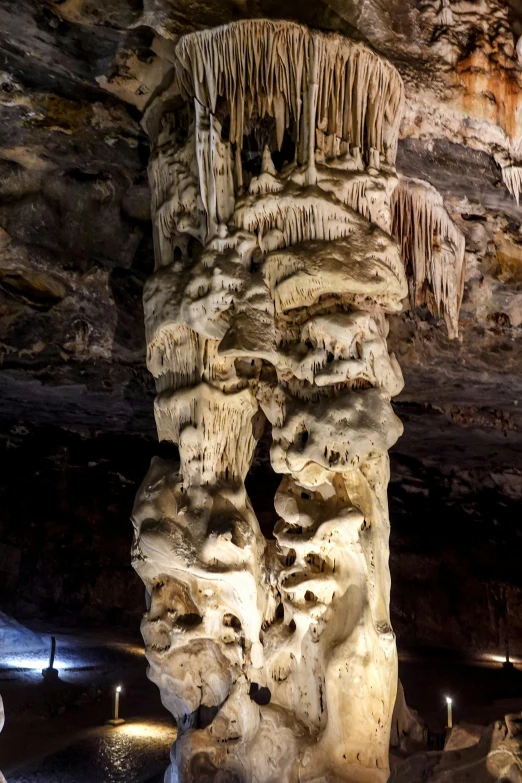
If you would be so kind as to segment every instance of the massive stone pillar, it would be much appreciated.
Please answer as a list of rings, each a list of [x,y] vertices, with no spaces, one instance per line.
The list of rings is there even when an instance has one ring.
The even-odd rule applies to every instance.
[[[174,72],[147,112],[157,266],[144,295],[149,367],[159,389],[155,409],[159,438],[178,445],[179,460],[155,459],[139,492],[134,511],[134,565],[146,585],[149,606],[142,627],[151,677],[180,727],[166,780],[187,783],[378,783],[388,778],[388,743],[397,682],[396,644],[389,617],[388,514],[387,506],[388,450],[403,431],[389,401],[402,387],[401,371],[386,345],[388,314],[398,312],[408,289],[398,244],[392,236],[392,197],[398,181],[394,168],[403,91],[396,69],[362,44],[288,23],[255,20],[185,35],[170,52]],[[283,477],[275,499],[274,539],[264,540],[243,483],[267,419],[272,427],[271,465]]]

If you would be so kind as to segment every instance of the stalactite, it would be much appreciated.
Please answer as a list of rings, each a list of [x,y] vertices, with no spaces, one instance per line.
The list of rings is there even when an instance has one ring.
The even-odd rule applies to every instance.
[[[167,440],[180,445],[182,471],[187,487],[217,480],[240,481],[248,470],[255,445],[254,432],[247,429],[257,410],[255,398],[248,388],[232,393],[226,393],[206,383],[174,391],[166,390],[157,396],[155,406],[155,416],[160,440]]]
[[[327,240],[350,235],[360,226],[360,220],[352,213],[333,200],[329,203],[325,196],[319,197],[313,195],[307,196],[295,191],[291,193],[280,192],[274,195],[268,194],[239,203],[232,219],[235,225],[257,235],[260,245],[264,247],[264,236],[270,232],[278,231],[269,235],[274,239],[275,247],[270,242],[270,248],[284,247],[298,243],[318,239]]]
[[[522,191],[522,165],[516,164],[511,164],[502,167],[501,170],[503,180],[510,193],[516,200],[518,205],[520,200],[520,195]]]
[[[197,335],[185,326],[181,325],[174,327],[165,327],[154,334],[148,343],[147,350],[147,367],[157,381],[166,374],[170,373],[170,380],[176,387],[190,385],[196,382],[198,370],[197,357],[199,349]]]
[[[182,37],[177,46],[179,84],[184,94],[211,112],[216,113],[219,98],[226,100],[230,113],[230,142],[242,148],[245,118],[269,116],[275,118],[278,148],[281,146],[284,130],[290,126],[291,120],[296,124],[297,143],[307,138],[306,159],[312,171],[316,127],[334,134],[369,157],[372,148],[378,151],[391,164],[395,159],[403,86],[396,70],[364,45],[335,34],[318,33],[292,23],[261,20],[248,20]],[[305,113],[303,97],[306,97],[307,109]]]
[[[411,306],[427,305],[432,313],[444,315],[450,336],[455,337],[458,333],[458,320],[464,287],[464,263],[465,241],[463,235],[448,215],[441,196],[431,185],[420,180],[401,178],[394,194],[393,215],[393,231],[400,243],[405,266],[409,280]]]

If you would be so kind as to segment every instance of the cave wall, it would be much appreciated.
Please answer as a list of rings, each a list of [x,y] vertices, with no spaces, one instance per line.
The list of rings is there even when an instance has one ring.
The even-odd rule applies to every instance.
[[[131,525],[129,519],[134,497],[152,455],[162,451],[151,433],[96,432],[53,426],[2,422],[0,431],[3,471],[0,486],[0,605],[19,619],[39,618],[62,626],[123,627],[136,630],[144,607],[143,585],[130,566]],[[508,466],[491,471],[485,466],[467,470],[454,465],[431,464],[396,447],[391,455],[392,475],[389,492],[391,525],[392,618],[400,650],[438,646],[473,654],[485,651],[502,654],[504,642],[504,608],[507,599],[512,650],[522,652],[522,581],[519,565],[522,554],[522,529],[519,512],[522,489],[522,472]],[[270,536],[275,520],[273,498],[280,478],[268,469],[269,432],[259,445],[246,486],[265,535]],[[406,411],[396,407],[406,424],[406,444],[409,430]]]
[[[495,474],[486,469],[462,470],[442,466],[438,468],[427,466],[406,455],[396,455],[393,461],[393,474],[390,488],[392,600],[392,618],[401,649],[445,647],[474,655],[486,651],[503,656],[505,635],[505,614],[507,606],[511,652],[522,653],[522,580],[520,576],[520,560],[522,545],[522,532],[519,520],[522,479],[520,472],[508,469]]]
[[[99,433],[88,434],[50,426],[4,425],[1,429],[0,446],[4,468],[0,491],[2,514],[0,525],[0,603],[3,609],[18,618],[39,618],[65,626],[128,627],[137,631],[144,604],[144,591],[130,564],[129,552],[132,540],[132,526],[128,520],[135,492],[156,445],[151,438],[121,434]]]

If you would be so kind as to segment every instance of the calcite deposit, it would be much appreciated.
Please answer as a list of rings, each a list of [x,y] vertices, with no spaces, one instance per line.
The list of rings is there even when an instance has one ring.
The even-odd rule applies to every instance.
[[[467,653],[501,655],[508,627],[514,656],[522,651],[519,507],[522,491],[522,331],[521,103],[522,17],[519,0],[386,0],[315,0],[175,0],[4,0],[0,5],[0,444],[4,459],[0,532],[0,587],[3,609],[20,618],[58,614],[72,623],[137,625],[142,585],[128,566],[128,509],[151,453],[180,454],[181,462],[164,471],[172,502],[152,493],[143,538],[155,580],[162,561],[194,578],[178,612],[185,637],[196,633],[200,609],[190,598],[216,559],[243,572],[240,591],[223,578],[216,589],[227,606],[226,639],[236,639],[235,604],[245,613],[265,575],[291,568],[308,553],[295,546],[295,564],[273,563],[274,526],[282,544],[290,534],[284,500],[310,468],[335,474],[336,494],[345,471],[330,468],[337,454],[349,464],[372,440],[384,454],[397,422],[391,415],[379,419],[375,401],[388,394],[406,430],[391,451],[391,616],[399,647],[445,646]],[[292,20],[343,38],[335,60],[302,28],[281,34],[271,94],[263,89],[265,70],[250,85],[240,75],[262,60],[261,42],[234,69],[208,68],[194,82],[193,59],[209,64],[213,27],[262,18]],[[267,615],[299,618],[297,590],[269,576]],[[171,543],[167,522],[186,509],[185,476],[198,465],[206,489],[191,491],[187,530]],[[378,314],[387,310],[386,296],[401,296],[391,253],[407,279],[408,294],[386,328]],[[177,594],[165,579],[153,602],[169,629]],[[391,116],[397,72],[405,88],[395,161]],[[368,395],[368,406],[344,421],[350,383]],[[157,324],[148,307],[148,349],[143,331],[142,289],[147,277],[150,302],[157,293]],[[240,477],[255,452],[246,483],[263,536],[259,535]],[[313,311],[333,291],[350,307]],[[217,705],[198,711],[197,725],[215,725]],[[247,23],[229,49],[233,60],[250,36]],[[366,95],[376,110],[375,119],[358,126]],[[326,544],[313,527],[310,546],[324,559]],[[163,445],[156,444],[153,375],[159,388],[156,410]],[[350,71],[358,96],[337,91]],[[308,681],[309,647],[294,681]],[[173,702],[182,693],[178,682],[162,690]],[[261,682],[251,678],[258,701],[268,699]],[[230,422],[212,442],[197,438]],[[309,111],[315,104],[319,121],[311,135]],[[410,725],[408,714],[398,729],[398,745]],[[238,680],[232,667],[220,694]],[[171,631],[150,644],[171,645]],[[374,227],[398,241],[393,250]],[[326,604],[331,599],[317,587],[311,593]],[[406,690],[407,702],[418,708],[417,695]],[[319,202],[303,195],[313,187],[319,192]],[[317,446],[328,432],[327,454]],[[294,732],[299,704],[290,709]],[[307,233],[312,224],[323,232],[313,238]],[[299,254],[299,236],[311,252]],[[158,254],[153,270],[152,231]],[[349,68],[361,56],[362,71]],[[265,660],[263,624],[259,636]]]
[[[469,781],[476,783],[489,783],[493,781],[502,781],[502,783],[520,783],[522,779],[522,714],[512,713],[482,730],[482,736],[477,737],[461,732],[452,732],[444,752],[419,754],[414,756],[397,769],[390,777],[390,783],[461,783]]]
[[[456,334],[463,283],[463,239],[432,187],[398,178],[394,168],[404,87],[394,67],[361,43],[287,22],[245,21],[184,36],[170,52],[175,72],[145,114],[152,143],[150,170],[157,267],[144,290],[148,366],[157,383],[155,414],[159,438],[179,446],[179,461],[154,460],[135,501],[134,565],[147,587],[149,606],[142,625],[151,676],[180,727],[167,780],[192,783],[203,780],[269,783],[328,780],[385,782],[389,774],[388,749],[397,682],[397,655],[389,613],[388,516],[386,491],[389,477],[388,451],[403,431],[389,401],[404,387],[399,364],[387,348],[387,315],[401,311],[411,277],[411,299],[445,313],[451,333]],[[272,428],[271,464],[283,477],[275,498],[276,521],[271,541],[264,538],[243,485],[266,420]]]

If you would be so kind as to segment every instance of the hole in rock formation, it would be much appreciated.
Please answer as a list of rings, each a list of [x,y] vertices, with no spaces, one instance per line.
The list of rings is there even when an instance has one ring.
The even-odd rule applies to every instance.
[[[269,704],[271,700],[271,692],[269,688],[265,686],[259,686],[258,683],[252,682],[250,686],[249,695],[252,700],[253,701],[260,706],[264,706]]]
[[[176,444],[171,441],[165,440],[161,440],[156,447],[156,452],[157,456],[164,460],[168,460],[179,461],[179,450]]]
[[[313,553],[305,556],[305,561],[310,568],[311,572],[316,574],[324,572],[326,565],[325,561],[318,555]]]
[[[208,706],[202,703],[198,710],[196,719],[195,723],[197,728],[204,729],[211,725],[214,719],[219,711],[219,706]]]
[[[245,778],[229,770],[223,770],[216,767],[207,753],[199,752],[191,759],[190,766],[190,770],[191,780],[198,783],[235,783],[247,783]]]
[[[179,615],[176,619],[175,626],[179,627],[183,629],[188,629],[193,628],[199,625],[203,622],[203,618],[199,614],[195,613],[187,613],[189,614]]]
[[[244,135],[241,156],[244,184],[247,189],[252,177],[258,177],[262,172],[264,164],[263,159],[265,148],[271,150],[270,157],[271,162],[276,172],[280,172],[284,166],[295,160],[296,146],[288,129],[286,128],[280,148],[277,145],[275,120],[269,117],[256,121],[256,117],[252,117],[252,129],[248,135]]]
[[[282,566],[286,567],[290,567],[294,565],[296,561],[297,555],[296,550],[291,548],[281,551],[278,547],[278,557],[280,562]],[[278,605],[282,607],[282,604]]]
[[[223,625],[227,627],[231,627],[233,629],[237,632],[241,632],[242,628],[240,620],[234,615],[230,613],[226,613],[223,618]]]

